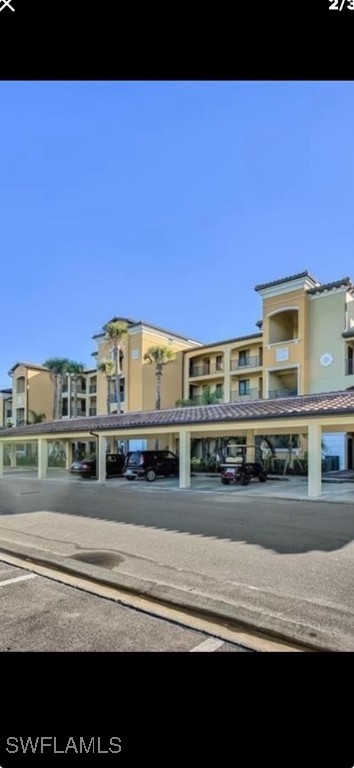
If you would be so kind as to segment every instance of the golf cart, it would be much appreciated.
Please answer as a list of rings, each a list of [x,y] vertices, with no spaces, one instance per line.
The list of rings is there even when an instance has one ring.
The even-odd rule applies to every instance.
[[[260,450],[258,446],[234,445],[231,444],[226,447],[226,454],[220,466],[221,474],[221,482],[225,485],[238,482],[242,485],[249,485],[251,478],[257,478],[261,482],[267,481],[267,474],[262,459]]]

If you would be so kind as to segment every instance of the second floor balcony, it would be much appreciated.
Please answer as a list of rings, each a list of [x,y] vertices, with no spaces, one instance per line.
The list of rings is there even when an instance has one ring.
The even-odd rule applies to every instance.
[[[262,391],[258,388],[254,388],[241,392],[238,390],[231,390],[230,395],[230,402],[239,402],[255,400],[262,399]]]
[[[297,387],[292,387],[294,388],[275,389],[271,390],[270,389],[268,395],[269,399],[280,398],[291,397],[296,396],[298,395],[298,391]]]

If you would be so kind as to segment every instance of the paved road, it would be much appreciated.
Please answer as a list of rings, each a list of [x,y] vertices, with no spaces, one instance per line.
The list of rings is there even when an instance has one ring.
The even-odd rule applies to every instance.
[[[100,486],[93,482],[41,481],[14,477],[1,481],[0,516],[0,538],[102,566],[122,576],[141,580],[143,584],[160,584],[165,589],[175,588],[192,597],[198,596],[232,606],[234,615],[239,609],[251,611],[253,617],[266,618],[277,629],[281,625],[298,637],[298,627],[308,640],[322,638],[336,650],[354,650],[354,617],[352,599],[354,588],[354,517],[351,505],[249,497],[238,494],[164,491],[164,483],[150,486],[144,482],[128,483],[116,480]]]
[[[7,565],[0,561],[0,652],[19,651],[92,651],[167,652],[243,652],[243,648],[154,617],[108,600],[36,575],[28,571]]]

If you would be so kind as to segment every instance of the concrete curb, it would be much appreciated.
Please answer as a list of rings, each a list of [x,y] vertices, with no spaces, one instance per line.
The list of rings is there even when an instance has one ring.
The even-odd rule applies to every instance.
[[[122,592],[147,599],[153,604],[159,604],[181,610],[188,614],[220,623],[224,626],[229,625],[255,633],[267,635],[276,640],[299,645],[304,651],[333,652],[344,650],[340,647],[334,647],[332,638],[328,637],[326,632],[316,636],[312,629],[303,625],[273,616],[269,616],[260,612],[220,600],[158,583],[110,571],[100,566],[87,564],[66,556],[57,556],[47,552],[39,554],[38,549],[13,544],[0,539],[0,559],[2,554],[23,559],[23,568],[28,563],[49,568],[55,571],[78,577],[101,586],[117,588]]]

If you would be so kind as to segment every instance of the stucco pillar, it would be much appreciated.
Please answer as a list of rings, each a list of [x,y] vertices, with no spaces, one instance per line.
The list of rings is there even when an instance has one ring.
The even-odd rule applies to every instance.
[[[255,457],[255,434],[254,430],[247,430],[246,433],[247,456],[246,459],[247,462],[253,462],[256,460]]]
[[[68,440],[64,442],[65,458],[65,467],[68,471],[72,462],[72,460],[71,441]]]
[[[184,431],[179,433],[179,488],[186,488],[190,487],[191,483],[190,463],[191,445],[191,433]]]
[[[4,466],[4,443],[0,442],[0,476],[3,476]]]
[[[308,430],[308,496],[313,497],[317,497],[321,495],[322,488],[321,467],[322,469],[321,442],[322,429],[320,424],[310,424]]]
[[[229,403],[231,398],[230,389],[230,350],[226,350],[224,353],[224,359],[223,363],[224,367],[224,380],[223,389],[224,395],[223,399],[224,403]]]
[[[96,459],[96,464],[97,482],[106,482],[106,450],[107,440],[104,435],[99,434],[98,441],[98,456]]]
[[[16,444],[12,444],[10,448],[10,466],[11,468],[15,468],[16,466]]]
[[[39,438],[38,441],[38,479],[44,479],[47,473],[48,459],[48,442],[43,438]]]

